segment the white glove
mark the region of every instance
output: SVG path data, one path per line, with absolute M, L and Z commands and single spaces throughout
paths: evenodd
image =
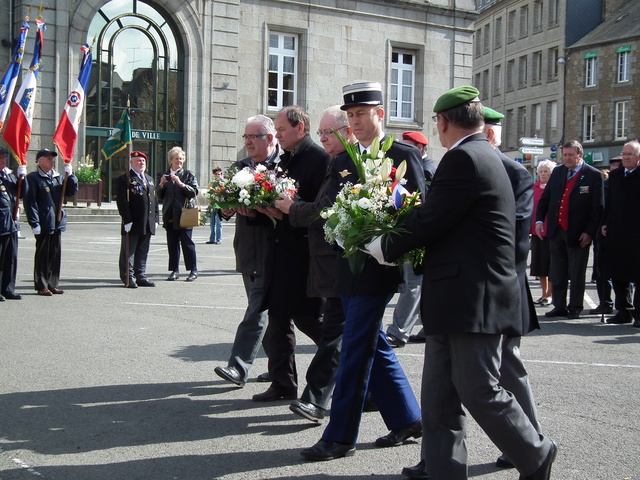
M 17 176 L 19 177 L 23 176 L 22 177 L 26 176 L 27 172 L 27 169 L 26 165 L 19 165 L 17 168 Z
M 130 231 L 132 227 L 132 222 L 130 222 L 124 225 L 124 229 L 126 233 L 130 232 Z
M 383 254 L 382 249 L 381 241 L 382 237 L 381 236 L 374 238 L 374 240 L 365 247 L 365 251 L 378 261 L 379 264 L 389 266 L 394 266 L 394 264 L 386 262 Z
M 69 164 L 65 164 L 64 169 L 65 173 L 69 175 L 69 176 L 72 175 L 72 166 L 69 162 Z
M 35 227 L 32 227 L 32 234 L 35 235 L 39 235 L 41 232 L 41 227 L 39 226 Z

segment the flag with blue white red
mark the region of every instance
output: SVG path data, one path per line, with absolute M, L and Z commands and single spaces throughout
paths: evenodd
M 13 95 L 19 74 L 24 53 L 29 25 L 27 16 L 21 28 L 19 38 L 13 53 L 11 61 L 5 74 L 0 81 L 0 131 L 1 131 L 13 100 Z
M 78 135 L 78 130 L 82 115 L 85 102 L 85 98 L 92 68 L 92 57 L 91 48 L 87 43 L 81 47 L 83 55 L 80 72 L 76 85 L 70 94 L 66 103 L 56 130 L 53 137 L 53 141 L 60 153 L 65 163 L 71 163 Z
M 26 158 L 31 139 L 32 123 L 37 85 L 38 76 L 41 64 L 42 52 L 44 41 L 44 33 L 46 26 L 40 16 L 36 21 L 37 28 L 36 39 L 33 58 L 29 69 L 16 95 L 14 103 L 7 121 L 3 137 L 13 157 L 22 165 L 28 164 Z
M 391 185 L 392 193 L 391 197 L 394 205 L 396 209 L 400 209 L 404 203 L 404 199 L 411 193 L 402 185 L 397 180 Z

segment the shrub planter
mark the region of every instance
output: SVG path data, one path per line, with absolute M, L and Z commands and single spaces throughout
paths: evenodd
M 88 207 L 90 207 L 92 203 L 96 203 L 100 208 L 102 201 L 102 181 L 95 183 L 78 183 L 78 193 L 72 197 L 67 197 L 67 201 L 72 200 L 73 205 L 76 206 L 78 202 L 86 202 Z

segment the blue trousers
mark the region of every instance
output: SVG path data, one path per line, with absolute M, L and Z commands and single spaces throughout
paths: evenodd
M 393 295 L 375 296 L 341 297 L 345 314 L 345 323 L 340 361 L 331 408 L 330 420 L 322 436 L 323 440 L 351 444 L 356 444 L 366 393 L 370 390 L 388 429 L 393 430 L 407 426 L 421 418 L 420 407 L 394 352 L 386 340 L 381 324 L 385 308 Z

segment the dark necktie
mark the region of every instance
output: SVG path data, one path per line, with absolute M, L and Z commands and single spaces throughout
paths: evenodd
M 569 182 L 573 177 L 575 175 L 575 171 L 573 170 L 569 170 L 567 179 L 568 179 Z

